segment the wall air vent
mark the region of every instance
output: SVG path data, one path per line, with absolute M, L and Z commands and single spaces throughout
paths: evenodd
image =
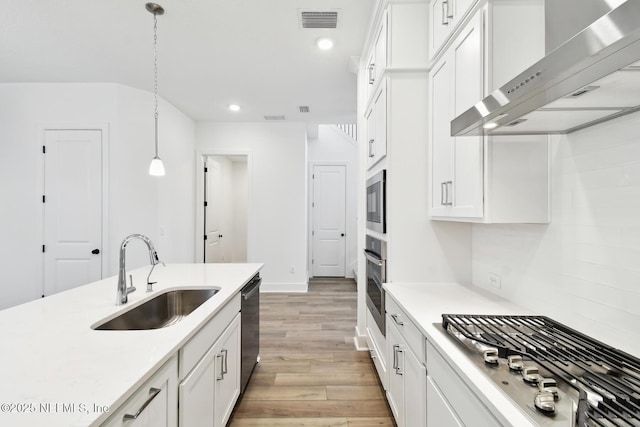
M 285 116 L 283 115 L 265 115 L 264 118 L 265 120 L 270 121 L 281 121 L 285 120 Z
M 333 29 L 337 28 L 338 10 L 298 10 L 300 26 L 304 29 Z
M 526 121 L 528 119 L 523 118 L 519 118 L 503 126 L 511 127 L 516 126 Z
M 299 106 L 299 112 L 302 113 L 309 113 L 310 111 L 310 110 L 309 106 Z

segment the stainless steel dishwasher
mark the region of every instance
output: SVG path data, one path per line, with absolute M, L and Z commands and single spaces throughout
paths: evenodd
M 259 360 L 260 320 L 260 289 L 261 279 L 258 273 L 243 287 L 241 294 L 242 298 L 241 307 L 241 388 L 240 393 L 243 394 L 254 369 Z

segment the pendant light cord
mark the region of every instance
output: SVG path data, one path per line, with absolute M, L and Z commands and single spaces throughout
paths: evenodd
M 158 156 L 158 79 L 157 40 L 157 14 L 153 12 L 154 18 L 154 89 L 155 111 L 154 115 L 155 123 L 155 158 L 159 157 Z

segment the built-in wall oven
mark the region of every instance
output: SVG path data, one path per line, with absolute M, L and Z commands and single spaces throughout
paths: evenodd
M 386 259 L 387 253 L 386 242 L 367 234 L 366 239 L 366 244 L 364 252 L 366 259 L 366 297 L 367 307 L 379 328 L 383 336 L 386 336 L 385 328 L 385 294 L 383 288 L 383 284 L 386 280 Z
M 367 219 L 367 229 L 381 233 L 386 233 L 386 222 L 385 218 L 386 210 L 386 170 L 382 170 L 367 180 L 367 195 L 366 199 Z

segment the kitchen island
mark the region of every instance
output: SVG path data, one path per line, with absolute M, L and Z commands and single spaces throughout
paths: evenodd
M 129 303 L 116 307 L 116 291 L 117 277 L 112 277 L 28 303 L 0 311 L 0 335 L 2 339 L 0 362 L 3 367 L 3 380 L 0 386 L 0 425 L 21 426 L 45 425 L 50 426 L 96 426 L 103 423 L 161 368 L 177 354 L 205 326 L 209 327 L 212 318 L 233 300 L 238 299 L 239 290 L 261 269 L 262 264 L 170 264 L 156 267 L 150 280 L 157 282 L 150 293 L 145 292 L 146 280 L 150 267 L 144 267 L 130 272 L 137 290 L 129 295 Z M 128 310 L 169 289 L 215 287 L 219 291 L 190 314 L 175 324 L 161 329 L 145 330 L 93 330 L 91 327 Z

